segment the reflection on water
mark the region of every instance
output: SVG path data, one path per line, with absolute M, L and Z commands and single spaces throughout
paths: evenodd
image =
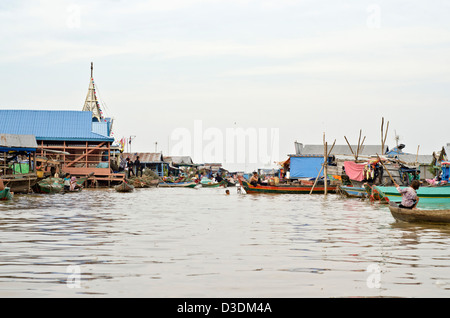
M 450 226 L 416 225 L 395 222 L 386 206 L 357 199 L 346 199 L 333 195 L 239 195 L 232 187 L 230 195 L 226 196 L 223 189 L 139 189 L 132 193 L 117 193 L 110 189 L 93 190 L 87 189 L 79 193 L 51 195 L 17 195 L 12 202 L 0 202 L 0 297 L 28 296 L 33 297 L 335 297 L 357 296 L 448 297 L 450 289 L 450 257 L 446 250 L 450 240 Z

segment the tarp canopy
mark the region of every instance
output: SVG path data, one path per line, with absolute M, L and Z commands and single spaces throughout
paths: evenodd
M 317 178 L 318 174 L 321 169 L 324 162 L 324 158 L 319 156 L 297 157 L 292 156 L 290 159 L 290 178 Z M 323 170 L 319 176 L 322 177 L 323 175 Z

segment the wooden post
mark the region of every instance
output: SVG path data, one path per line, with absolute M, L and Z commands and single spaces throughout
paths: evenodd
M 385 153 L 385 144 L 387 136 L 387 134 L 389 126 L 389 122 L 388 120 L 386 129 L 385 133 L 383 128 L 384 124 L 384 117 L 382 117 L 381 130 L 381 139 L 382 155 Z
M 344 137 L 352 153 L 355 157 L 355 162 L 357 159 L 357 158 L 354 152 L 353 151 L 352 147 L 351 146 L 346 137 L 345 135 Z
M 325 142 L 324 149 L 324 195 L 327 196 L 327 162 L 328 159 L 327 154 L 328 154 L 327 147 L 327 142 Z
M 420 145 L 418 145 L 417 150 L 416 159 L 415 162 L 417 166 L 418 163 L 418 157 Z

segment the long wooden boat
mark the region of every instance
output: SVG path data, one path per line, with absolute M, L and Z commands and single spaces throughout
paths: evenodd
M 227 187 L 227 182 L 223 180 L 224 181 L 218 182 L 210 182 L 200 183 L 202 187 L 207 188 L 214 188 L 223 187 Z
M 134 186 L 125 182 L 120 183 L 122 184 L 117 185 L 114 187 L 117 192 L 132 192 L 134 190 Z
M 276 185 L 260 185 L 254 186 L 242 179 L 238 179 L 241 185 L 248 194 L 264 193 L 281 194 L 310 194 L 313 185 L 286 185 L 282 184 Z M 324 184 L 315 186 L 312 192 L 314 194 L 324 194 Z M 336 192 L 337 187 L 333 185 L 327 185 L 327 192 L 332 193 Z
M 158 184 L 159 187 L 163 187 L 186 188 L 194 188 L 199 184 L 195 182 L 194 181 L 190 182 L 165 182 L 163 181 Z
M 338 185 L 338 192 L 348 197 L 363 198 L 367 197 L 367 192 L 365 188 L 366 187 L 358 187 L 350 185 L 346 186 L 347 185 Z
M 396 202 L 390 201 L 389 204 L 389 208 L 392 215 L 397 221 L 410 222 L 419 222 L 446 223 L 450 223 L 450 209 L 437 209 L 433 210 L 417 209 L 410 209 L 400 208 Z
M 426 203 L 450 203 L 450 186 L 422 186 L 416 191 L 419 198 L 419 205 Z M 402 196 L 398 191 L 396 187 L 392 186 L 388 187 L 384 186 L 374 186 L 375 190 L 377 190 L 381 197 L 389 201 L 401 201 Z
M 39 193 L 51 194 L 60 193 L 62 192 L 64 188 L 63 183 L 63 179 L 59 178 L 56 178 L 50 177 L 37 182 L 36 184 L 33 188 L 34 192 Z
M 9 187 L 5 187 L 4 189 L 0 191 L 0 200 L 4 201 L 9 200 L 11 200 L 13 197 L 13 192 L 11 192 Z

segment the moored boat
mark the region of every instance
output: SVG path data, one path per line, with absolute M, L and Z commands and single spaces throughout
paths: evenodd
M 422 186 L 416 191 L 419 198 L 419 205 L 426 203 L 450 203 L 450 186 Z M 396 187 L 392 186 L 374 186 L 375 190 L 380 194 L 380 196 L 388 201 L 401 201 L 402 196 L 398 191 Z
M 91 173 L 85 177 L 77 178 L 76 183 L 75 190 L 71 191 L 64 190 L 64 179 L 62 178 L 49 177 L 44 179 L 37 182 L 33 188 L 34 192 L 39 193 L 43 193 L 52 194 L 64 192 L 66 193 L 71 192 L 78 192 L 82 189 L 84 182 L 95 173 Z
M 13 197 L 13 192 L 11 192 L 9 187 L 5 187 L 4 189 L 0 191 L 0 200 L 4 201 L 9 200 L 11 200 Z
M 428 223 L 428 222 L 437 223 L 450 223 L 450 209 L 436 209 L 432 210 L 418 209 L 410 209 L 400 208 L 396 202 L 390 201 L 389 204 L 389 208 L 392 215 L 397 221 L 410 222 L 419 223 L 423 222 Z
M 301 185 L 303 184 L 295 185 L 290 184 L 268 185 L 259 185 L 255 186 L 250 184 L 242 178 L 240 178 L 239 181 L 241 185 L 247 193 L 252 194 L 258 193 L 279 194 L 307 194 L 311 193 L 311 189 L 313 194 L 323 194 L 325 189 L 323 184 L 313 185 Z M 332 193 L 336 192 L 337 187 L 334 185 L 327 185 L 327 192 Z
M 122 184 L 117 185 L 114 187 L 117 192 L 132 192 L 134 190 L 134 186 L 129 184 L 125 182 L 120 183 Z
M 367 197 L 367 193 L 365 188 L 364 187 L 360 187 L 349 185 L 338 185 L 338 192 L 348 197 L 364 198 Z
M 194 188 L 199 184 L 195 182 L 194 181 L 190 182 L 165 182 L 163 181 L 158 184 L 159 187 L 166 187 L 187 188 Z
M 207 182 L 201 182 L 201 186 L 205 188 L 217 188 L 222 186 L 223 187 L 227 187 L 227 183 L 226 181 L 222 181 L 220 182 L 211 182 L 205 183 Z

